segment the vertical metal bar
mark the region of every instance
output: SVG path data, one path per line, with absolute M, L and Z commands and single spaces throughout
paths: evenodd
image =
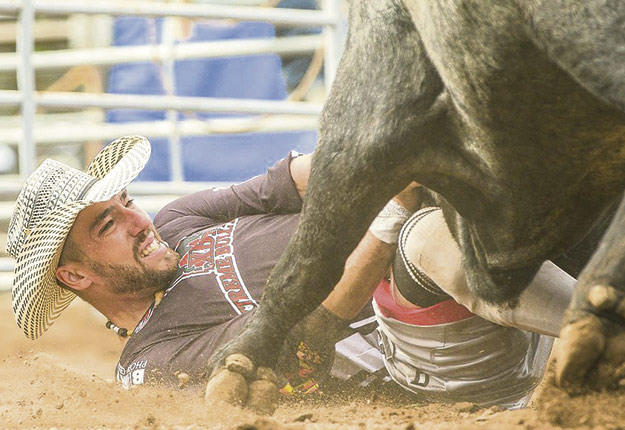
M 342 2 L 338 0 L 321 0 L 321 6 L 323 11 L 333 18 L 333 24 L 325 26 L 323 31 L 324 39 L 324 71 L 326 91 L 329 93 L 330 89 L 335 77 L 338 64 L 341 55 L 343 44 L 342 17 L 341 10 Z
M 177 18 L 166 17 L 163 22 L 161 42 L 165 49 L 165 54 L 163 64 L 164 71 L 163 75 L 164 85 L 168 95 L 175 96 L 177 92 L 176 87 L 174 48 Z M 182 160 L 179 124 L 178 119 L 179 115 L 177 110 L 168 110 L 166 116 L 170 126 L 169 144 L 170 152 L 170 172 L 172 181 L 182 181 L 183 177 Z
M 21 10 L 19 14 L 19 23 L 16 38 L 16 50 L 19 56 L 19 60 L 17 70 L 17 81 L 18 89 L 21 94 L 21 117 L 23 134 L 19 146 L 19 170 L 20 176 L 23 180 L 35 169 L 36 157 L 35 145 L 33 134 L 36 106 L 34 94 L 35 88 L 35 80 L 34 69 L 32 65 L 32 53 L 34 49 L 34 9 L 31 0 L 23 0 Z

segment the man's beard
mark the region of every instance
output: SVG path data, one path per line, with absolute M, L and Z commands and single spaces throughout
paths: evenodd
M 168 250 L 168 266 L 164 269 L 156 269 L 147 267 L 140 263 L 140 267 L 117 264 L 105 264 L 93 261 L 89 263 L 92 269 L 106 280 L 116 294 L 124 295 L 145 292 L 153 293 L 167 289 L 176 276 L 180 257 L 174 251 Z

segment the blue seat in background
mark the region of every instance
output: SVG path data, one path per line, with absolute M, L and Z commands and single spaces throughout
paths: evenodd
M 290 150 L 310 153 L 316 145 L 316 132 L 311 131 L 276 133 L 251 133 L 231 135 L 214 135 L 198 137 L 185 137 L 181 139 L 184 179 L 190 181 L 215 181 L 238 182 L 262 173 Z M 286 99 L 285 83 L 282 75 L 280 58 L 273 54 L 252 56 L 211 59 L 183 60 L 175 62 L 176 95 L 184 96 L 267 99 L 272 100 Z M 165 95 L 160 66 L 153 63 L 134 63 L 114 66 L 109 72 L 108 92 L 119 94 Z M 275 36 L 274 26 L 266 23 L 226 23 L 221 22 L 195 23 L 190 41 L 255 38 L 270 38 Z M 132 17 L 121 17 L 116 19 L 114 30 L 114 45 L 118 46 L 160 43 L 162 20 Z M 171 180 L 169 168 L 169 147 L 165 138 L 151 138 L 153 152 L 149 163 L 139 176 L 138 180 L 161 181 Z M 160 120 L 165 119 L 166 112 L 131 109 L 115 109 L 107 112 L 107 122 L 126 122 Z M 194 117 L 203 119 L 236 116 L 231 114 L 196 113 Z

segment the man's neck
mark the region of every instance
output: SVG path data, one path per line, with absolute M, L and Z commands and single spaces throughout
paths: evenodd
M 140 295 L 134 294 L 120 295 L 112 297 L 102 297 L 97 300 L 86 300 L 113 323 L 117 327 L 126 329 L 129 336 L 130 336 L 149 308 L 154 302 L 154 294 L 144 294 Z M 124 347 L 129 337 L 118 336 Z

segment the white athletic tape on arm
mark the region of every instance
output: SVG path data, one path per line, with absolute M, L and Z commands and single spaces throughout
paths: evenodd
M 391 199 L 380 212 L 369 227 L 370 232 L 378 239 L 388 244 L 397 244 L 400 230 L 403 225 L 411 215 L 411 212 L 399 204 L 392 200 Z

